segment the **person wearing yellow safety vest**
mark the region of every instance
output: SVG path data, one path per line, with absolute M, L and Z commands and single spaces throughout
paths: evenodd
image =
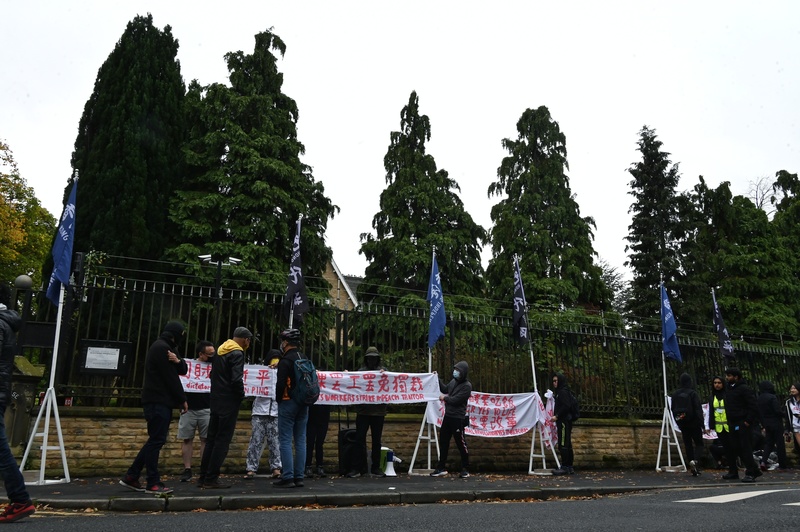
M 722 377 L 716 375 L 712 380 L 712 392 L 709 402 L 709 408 L 708 425 L 705 430 L 706 432 L 715 431 L 724 450 L 725 459 L 728 467 L 728 473 L 722 476 L 723 479 L 728 480 L 738 479 L 738 469 L 736 463 L 736 457 L 735 446 L 731 439 L 732 438 L 726 415 L 725 404 L 725 383 Z

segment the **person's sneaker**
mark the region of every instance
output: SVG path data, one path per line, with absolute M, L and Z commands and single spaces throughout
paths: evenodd
M 308 478 L 312 478 L 314 474 L 311 466 L 309 466 L 305 468 L 305 471 L 304 476 Z
M 429 475 L 432 477 L 441 477 L 447 475 L 448 473 L 446 470 L 442 469 L 436 469 Z
M 185 468 L 180 478 L 180 482 L 188 482 L 191 480 L 192 476 L 192 470 L 189 468 Z
M 0 523 L 8 523 L 17 521 L 36 512 L 32 501 L 28 501 L 23 503 L 10 503 L 0 514 Z
M 752 476 L 754 479 L 759 477 L 763 475 L 763 473 L 758 469 L 757 469 L 749 476 Z
M 726 480 L 738 480 L 739 478 L 738 474 L 732 473 L 729 473 L 722 475 L 721 479 Z
M 303 479 L 294 478 L 294 483 L 295 487 L 304 487 L 304 484 Z
M 282 479 L 271 483 L 274 485 L 272 486 L 290 488 L 295 486 L 294 480 L 292 479 Z
M 346 477 L 349 478 L 357 478 L 361 476 L 361 474 L 359 471 L 355 470 L 352 470 L 346 474 Z
M 374 476 L 382 478 L 387 476 L 386 475 L 383 471 L 378 468 L 373 468 L 371 471 L 371 475 Z
M 148 487 L 145 491 L 149 493 L 160 495 L 164 495 L 172 493 L 174 489 L 166 487 L 163 483 L 157 483 L 152 486 Z
M 322 478 L 326 478 L 326 474 L 322 466 L 318 466 L 316 470 L 316 475 Z
M 468 478 L 470 475 L 467 469 L 462 469 L 462 470 L 459 476 L 461 478 Z
M 699 474 L 697 463 L 694 459 L 689 462 L 690 470 L 693 476 L 698 476 Z
M 127 476 L 120 479 L 119 484 L 128 488 L 134 491 L 141 492 L 146 491 L 144 487 L 140 484 L 139 480 Z
M 575 472 L 572 466 L 565 466 L 566 471 L 567 469 L 567 474 L 570 475 L 574 475 L 575 473 Z
M 743 479 L 742 477 L 742 482 L 747 483 L 752 483 L 756 481 L 755 477 L 748 475 L 746 475 Z
M 563 466 L 556 469 L 552 470 L 552 475 L 555 476 L 567 475 L 568 474 L 568 470 L 564 467 Z

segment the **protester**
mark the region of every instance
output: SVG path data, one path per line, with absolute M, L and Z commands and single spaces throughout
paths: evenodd
M 435 477 L 443 476 L 448 474 L 446 468 L 450 441 L 451 437 L 455 442 L 460 454 L 461 462 L 461 469 L 460 478 L 469 478 L 469 453 L 464 434 L 464 428 L 468 426 L 467 405 L 472 392 L 472 385 L 468 378 L 468 365 L 466 361 L 460 361 L 453 366 L 452 380 L 445 386 L 440 379 L 440 393 L 439 400 L 445 404 L 445 412 L 440 430 L 439 445 L 439 461 L 437 466 L 430 476 Z
M 769 381 L 761 381 L 759 385 L 759 394 L 757 403 L 765 438 L 760 465 L 761 471 L 765 471 L 769 468 L 767 462 L 774 449 L 778 456 L 778 469 L 787 469 L 788 465 L 783 433 L 783 425 L 784 411 L 775 393 L 774 385 Z
M 727 418 L 725 406 L 725 396 L 726 388 L 722 377 L 716 376 L 712 378 L 712 392 L 709 402 L 709 414 L 707 432 L 716 431 L 718 441 L 721 445 L 725 459 L 725 464 L 728 468 L 728 473 L 721 477 L 726 480 L 739 479 L 736 463 L 736 447 Z M 721 463 L 719 457 L 715 456 L 716 460 Z
M 308 407 L 292 399 L 289 395 L 295 384 L 293 381 L 295 361 L 306 357 L 299 351 L 300 337 L 300 331 L 296 329 L 286 329 L 279 336 L 281 342 L 280 347 L 283 354 L 278 364 L 276 387 L 276 396 L 278 403 L 278 415 L 280 450 L 282 466 L 282 475 L 280 479 L 272 484 L 279 487 L 304 487 L 304 469 L 306 454 L 306 428 L 308 417 Z M 291 448 L 294 440 L 294 454 Z
M 310 406 L 307 424 L 307 444 L 305 477 L 317 476 L 322 478 L 327 477 L 323 466 L 324 460 L 324 444 L 330 423 L 331 409 L 329 405 L 319 404 L 317 403 Z M 316 468 L 311 467 L 316 460 Z
M 693 476 L 699 476 L 698 460 L 703 448 L 703 441 L 702 437 L 704 422 L 700 398 L 694 387 L 693 381 L 689 373 L 682 373 L 679 379 L 679 387 L 671 396 L 671 409 L 675 420 L 682 435 L 690 470 Z
M 212 358 L 210 401 L 211 411 L 206 445 L 202 458 L 198 486 L 205 489 L 219 489 L 230 488 L 230 484 L 220 482 L 219 478 L 221 467 L 227 455 L 234 432 L 241 403 L 244 398 L 244 383 L 243 379 L 245 351 L 251 345 L 253 334 L 246 327 L 238 327 L 234 330 L 233 338 L 226 341 L 218 348 L 217 355 Z
M 795 449 L 800 445 L 800 382 L 795 382 L 790 386 L 789 393 L 789 398 L 785 401 L 786 413 L 786 429 L 787 435 L 791 435 L 789 441 L 793 442 Z
M 180 321 L 170 321 L 165 325 L 164 330 L 159 337 L 150 347 L 145 358 L 144 379 L 142 391 L 142 405 L 147 426 L 148 439 L 129 468 L 125 476 L 120 480 L 120 484 L 132 490 L 142 492 L 146 491 L 161 494 L 167 494 L 173 491 L 161 482 L 158 467 L 160 452 L 167 439 L 173 408 L 180 408 L 181 415 L 188 411 L 187 399 L 180 380 L 180 375 L 186 375 L 188 368 L 186 362 L 179 357 L 179 343 L 185 333 L 185 326 Z M 146 469 L 146 488 L 142 487 L 139 480 L 142 469 Z
M 732 434 L 732 439 L 737 455 L 746 469 L 742 482 L 752 483 L 762 474 L 754 459 L 752 445 L 752 428 L 758 421 L 758 410 L 755 395 L 753 391 L 742 377 L 741 371 L 734 367 L 729 367 L 725 372 L 728 385 L 725 397 L 725 406 L 727 421 Z M 729 475 L 722 476 L 723 478 L 730 479 L 738 478 L 738 473 L 734 478 Z
M 278 403 L 273 397 L 257 396 L 252 403 L 251 422 L 252 430 L 246 458 L 246 472 L 245 479 L 254 479 L 257 473 L 261 455 L 266 444 L 269 448 L 269 463 L 273 478 L 279 478 L 281 473 L 281 462 L 278 429 Z M 279 350 L 273 348 L 267 355 L 268 367 L 273 369 L 277 367 L 281 354 Z
M 561 459 L 561 467 L 552 471 L 552 475 L 561 475 L 574 474 L 574 455 L 572 445 L 571 436 L 573 421 L 573 409 L 577 402 L 568 385 L 566 377 L 559 372 L 553 376 L 552 382 L 553 386 L 554 406 L 552 420 L 556 422 L 557 436 L 557 445 Z
M 7 496 L 10 502 L 0 514 L 0 523 L 8 523 L 16 521 L 35 513 L 35 507 L 27 491 L 26 485 L 17 462 L 10 449 L 6 433 L 5 420 L 5 412 L 11 397 L 11 377 L 13 372 L 16 343 L 16 335 L 23 321 L 17 312 L 9 308 L 11 304 L 10 288 L 3 282 L 0 286 L 0 474 L 3 479 Z
M 386 403 L 366 403 L 355 405 L 356 419 L 356 440 L 361 449 L 360 456 L 367 457 L 366 437 L 368 429 L 371 433 L 371 475 L 382 477 L 386 476 L 380 467 L 382 433 L 387 409 Z M 379 378 L 379 374 L 387 371 L 381 363 L 380 354 L 377 348 L 373 346 L 368 348 L 365 354 L 364 365 L 357 371 L 364 372 L 373 372 L 375 380 Z M 347 473 L 347 477 L 354 478 L 366 473 L 367 464 L 363 463 L 360 470 L 354 469 Z
M 189 482 L 192 477 L 192 458 L 195 432 L 197 432 L 200 442 L 200 457 L 202 457 L 206 443 L 210 413 L 210 394 L 205 392 L 200 393 L 194 392 L 185 392 L 189 410 L 179 418 L 177 438 L 181 440 L 181 448 L 184 470 L 180 478 L 180 482 Z M 206 340 L 198 342 L 195 348 L 195 360 L 202 363 L 208 363 L 215 353 L 214 345 Z

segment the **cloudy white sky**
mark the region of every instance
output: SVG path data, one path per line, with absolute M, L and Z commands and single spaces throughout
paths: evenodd
M 285 76 L 284 92 L 296 100 L 300 109 L 299 137 L 306 147 L 305 160 L 341 212 L 329 224 L 327 241 L 342 272 L 362 276 L 367 262 L 358 252 L 361 233 L 369 231 L 385 182 L 383 163 L 391 132 L 399 128 L 401 110 L 414 89 L 433 129 L 428 153 L 459 183 L 465 207 L 477 222 L 489 229 L 491 206 L 500 199 L 486 196 L 504 154 L 500 139 L 516 137 L 515 124 L 525 109 L 546 105 L 566 136 L 571 187 L 582 213 L 596 219 L 595 248 L 601 258 L 623 271 L 630 202 L 628 167 L 639 159 L 636 144 L 642 125 L 653 127 L 674 162 L 680 163 L 681 191 L 692 188 L 702 174 L 711 186 L 730 180 L 734 194 L 747 194 L 751 182 L 782 169 L 800 172 L 800 2 L 790 1 L 514 1 L 271 1 L 126 1 L 0 0 L 0 73 L 0 137 L 10 145 L 22 173 L 47 209 L 58 217 L 78 123 L 100 67 L 133 17 L 152 13 L 156 27 L 170 26 L 180 45 L 178 56 L 185 82 L 196 79 L 203 84 L 228 81 L 224 54 L 231 51 L 253 52 L 254 34 L 270 28 L 286 42 L 288 52 L 278 65 Z

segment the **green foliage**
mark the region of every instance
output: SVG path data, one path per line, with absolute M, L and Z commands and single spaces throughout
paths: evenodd
M 486 231 L 472 220 L 455 191 L 460 191 L 457 183 L 449 177 L 445 170 L 437 169 L 434 158 L 426 152 L 426 142 L 430 140 L 431 132 L 430 121 L 426 115 L 420 115 L 417 94 L 412 91 L 408 103 L 401 112 L 401 131 L 391 132 L 389 148 L 384 159 L 387 186 L 380 196 L 380 209 L 373 219 L 375 234 L 365 233 L 361 235 L 361 252 L 369 262 L 364 280 L 359 289 L 360 300 L 367 302 L 396 305 L 406 292 L 414 292 L 425 297 L 430 276 L 432 251 L 435 247 L 444 292 L 458 294 L 466 298 L 477 298 L 483 295 L 483 270 L 480 258 L 480 248 L 486 237 Z
M 80 179 L 76 203 L 75 251 L 101 250 L 109 254 L 161 259 L 174 234 L 168 217 L 170 200 L 182 176 L 182 145 L 184 136 L 183 105 L 185 88 L 177 59 L 178 43 L 173 37 L 169 25 L 160 31 L 152 25 L 152 16 L 138 16 L 131 21 L 109 57 L 99 69 L 93 92 L 85 106 L 72 157 L 72 167 L 79 171 Z M 71 179 L 65 190 L 65 199 L 71 187 Z
M 488 196 L 505 196 L 492 208 L 491 217 L 494 224 L 490 234 L 493 255 L 486 272 L 492 298 L 511 302 L 513 290 L 512 264 L 514 255 L 520 256 L 520 267 L 529 304 L 552 308 L 579 305 L 587 308 L 608 309 L 613 295 L 603 281 L 601 268 L 594 262 L 593 236 L 594 220 L 590 217 L 581 217 L 578 205 L 569 187 L 569 180 L 564 171 L 568 168 L 565 136 L 543 105 L 535 110 L 527 109 L 517 123 L 517 140 L 505 139 L 501 143 L 510 154 L 503 159 L 497 172 L 498 180 L 489 186 Z
M 332 253 L 323 240 L 328 220 L 338 210 L 324 194 L 324 186 L 315 180 L 309 167 L 299 160 L 305 149 L 297 138 L 298 109 L 294 100 L 281 92 L 283 76 L 278 70 L 275 52 L 283 55 L 287 47 L 280 38 L 269 31 L 256 34 L 254 53 L 239 52 L 226 54 L 230 85 L 214 84 L 204 87 L 195 82 L 191 83 L 187 95 L 187 120 L 189 136 L 186 148 L 187 174 L 172 204 L 171 217 L 178 227 L 179 244 L 170 250 L 170 257 L 186 263 L 197 263 L 197 255 L 210 254 L 214 259 L 232 257 L 242 259 L 242 268 L 226 269 L 225 276 L 257 284 L 261 289 L 276 293 L 285 291 L 293 237 L 298 217 L 302 214 L 301 251 L 306 282 L 312 292 L 323 293 L 328 287 L 323 280 L 311 281 L 321 276 Z M 216 273 L 198 266 L 192 273 L 207 281 Z
M 631 319 L 641 324 L 647 318 L 658 314 L 660 308 L 658 292 L 661 276 L 668 289 L 673 289 L 673 282 L 678 276 L 679 263 L 678 254 L 678 202 L 675 190 L 679 181 L 678 165 L 672 165 L 667 152 L 661 151 L 662 142 L 658 140 L 654 130 L 644 126 L 639 133 L 638 150 L 642 156 L 642 161 L 633 163 L 629 170 L 632 177 L 630 194 L 635 198 L 628 212 L 633 213 L 625 250 L 630 252 L 626 265 L 632 269 L 633 276 L 627 310 Z
M 21 176 L 12 152 L 6 143 L 0 140 L 0 282 L 12 281 L 21 274 L 29 275 L 33 281 L 33 287 L 41 284 L 41 267 L 45 259 L 50 253 L 52 240 L 56 227 L 56 220 L 46 209 L 42 207 L 33 190 Z

